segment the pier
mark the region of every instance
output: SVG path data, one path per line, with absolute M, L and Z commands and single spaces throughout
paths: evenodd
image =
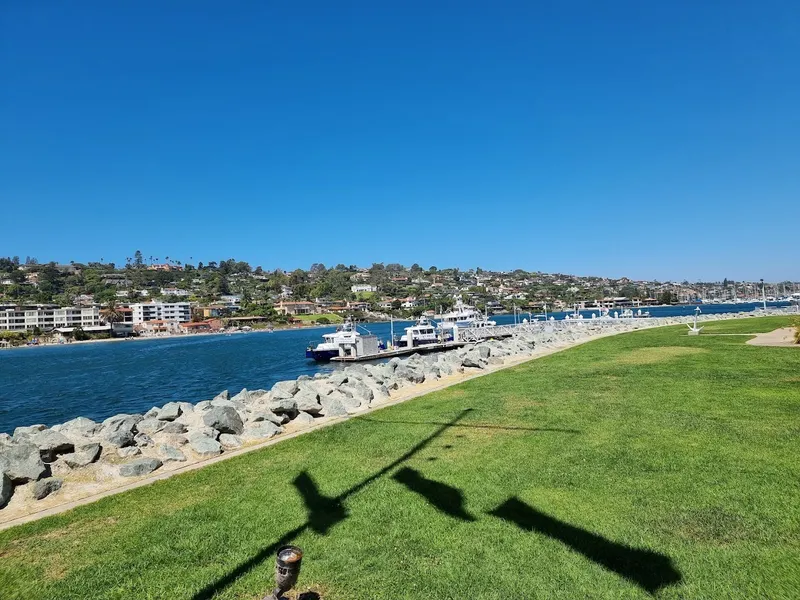
M 453 327 L 453 341 L 402 347 L 389 350 L 377 350 L 377 340 L 373 343 L 364 343 L 360 346 L 351 345 L 341 355 L 332 357 L 330 361 L 348 363 L 378 360 L 418 353 L 425 353 L 449 350 L 492 339 L 508 338 L 523 332 L 537 332 L 550 333 L 589 326 L 600 329 L 610 327 L 617 323 L 631 319 L 599 318 L 595 319 L 574 319 L 522 322 L 514 324 L 474 327 Z M 361 336 L 366 339 L 370 336 Z
M 425 344 L 417 346 L 403 347 L 366 354 L 361 355 L 339 356 L 331 358 L 331 361 L 348 363 L 353 362 L 359 362 L 384 359 L 408 355 L 416 353 L 425 353 L 439 351 L 445 351 L 465 346 L 468 342 L 444 342 L 446 343 Z

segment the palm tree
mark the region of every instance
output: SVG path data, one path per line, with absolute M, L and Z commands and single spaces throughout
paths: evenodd
M 123 313 L 118 307 L 115 298 L 108 301 L 106 307 L 101 312 L 105 321 L 111 325 L 112 332 L 113 334 L 113 323 L 121 321 L 124 317 Z

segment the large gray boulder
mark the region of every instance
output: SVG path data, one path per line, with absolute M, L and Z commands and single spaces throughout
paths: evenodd
M 292 398 L 299 388 L 296 380 L 291 380 L 289 381 L 281 381 L 274 384 L 270 393 L 272 400 Z
M 189 436 L 189 447 L 202 458 L 209 458 L 221 454 L 222 450 L 220 443 L 214 439 L 201 434 L 193 434 Z
M 262 421 L 255 423 L 250 423 L 244 432 L 243 439 L 248 440 L 263 440 L 268 439 L 282 432 L 282 428 L 268 421 Z
M 320 399 L 320 401 L 322 408 L 319 414 L 326 417 L 337 417 L 346 416 L 348 413 L 345 407 L 339 399 L 327 396 Z
M 323 408 L 319 402 L 319 395 L 310 391 L 302 390 L 294 397 L 295 405 L 297 410 L 312 414 L 319 414 L 322 409 Z
M 77 447 L 74 453 L 64 455 L 62 459 L 67 466 L 73 469 L 85 467 L 94 462 L 99 458 L 101 451 L 101 446 L 97 443 L 92 443 Z
M 49 478 L 43 479 L 36 482 L 33 487 L 32 492 L 33 497 L 37 500 L 41 500 L 53 493 L 61 488 L 63 484 L 63 479 L 51 477 Z
M 163 444 L 163 443 L 156 446 L 156 450 L 160 458 L 165 462 L 185 462 L 187 459 L 184 453 L 176 447 L 169 444 Z
M 395 370 L 395 376 L 413 383 L 423 383 L 425 379 L 425 375 L 420 371 L 405 364 L 400 364 Z
M 281 425 L 289 420 L 289 417 L 285 413 L 277 414 L 268 409 L 264 409 L 262 410 L 257 410 L 247 415 L 247 421 L 250 422 L 269 421 L 277 425 Z
M 153 435 L 163 429 L 168 422 L 157 418 L 145 418 L 137 424 L 137 430 L 141 433 L 148 435 Z
M 8 503 L 11 498 L 13 494 L 13 485 L 10 479 L 6 473 L 0 471 L 0 510 Z
M 474 351 L 470 351 L 462 360 L 462 366 L 467 367 L 483 369 L 486 363 L 481 359 L 480 354 Z
M 339 386 L 343 384 L 348 382 L 348 377 L 347 373 L 342 370 L 333 372 L 329 377 L 328 380 L 333 386 Z
M 165 424 L 161 431 L 168 434 L 181 434 L 187 432 L 187 427 L 184 423 L 178 422 L 173 421 Z
M 13 484 L 23 484 L 31 481 L 35 481 L 45 476 L 48 472 L 47 466 L 43 463 L 38 447 L 30 443 L 22 442 L 0 449 L 0 472 L 5 472 Z
M 230 395 L 228 390 L 226 389 L 219 393 L 212 401 L 217 400 L 230 400 Z
M 374 395 L 372 389 L 360 381 L 351 381 L 347 384 L 340 387 L 339 391 L 349 393 L 354 398 L 360 401 L 361 404 L 368 404 L 372 399 Z
M 299 414 L 290 422 L 290 426 L 294 429 L 303 428 L 307 427 L 314 423 L 314 417 L 310 414 L 306 412 L 299 412 Z
M 193 430 L 189 432 L 189 437 L 196 435 L 202 435 L 210 438 L 216 441 L 221 433 L 215 428 L 203 425 L 203 426 L 197 429 Z
M 243 406 L 243 403 L 235 403 L 229 399 L 220 398 L 216 398 L 211 401 L 211 407 L 232 407 Z
M 188 440 L 187 436 L 180 434 L 163 434 L 159 437 L 163 443 L 174 446 L 182 446 L 187 444 Z
M 191 414 L 194 410 L 194 405 L 191 403 L 183 401 L 179 402 L 178 403 L 178 404 L 181 410 L 181 415 L 187 414 Z
M 102 437 L 109 445 L 117 447 L 123 447 L 132 445 L 137 431 L 137 423 L 141 420 L 140 415 L 119 414 L 109 418 L 102 422 Z
M 204 414 L 203 421 L 205 425 L 216 429 L 222 433 L 237 434 L 241 434 L 244 430 L 244 424 L 238 412 L 233 407 L 221 406 L 215 406 Z
M 90 419 L 83 417 L 78 417 L 52 428 L 69 437 L 89 437 L 93 436 L 99 432 L 101 428 L 100 424 Z
M 118 456 L 122 458 L 129 458 L 141 455 L 141 449 L 136 446 L 128 446 L 126 447 L 121 447 L 116 450 Z
M 432 380 L 437 379 L 441 377 L 441 372 L 438 366 L 434 365 L 427 365 L 427 364 L 423 366 L 423 375 L 425 376 L 425 380 Z
M 183 410 L 181 406 L 178 402 L 170 402 L 166 404 L 159 410 L 157 418 L 162 421 L 173 421 L 178 418 L 182 414 Z
M 28 440 L 31 436 L 47 429 L 46 425 L 40 424 L 29 426 L 23 426 L 15 428 L 13 436 L 13 440 L 17 442 L 23 442 Z
M 222 447 L 226 450 L 230 450 L 238 448 L 242 446 L 243 444 L 242 438 L 238 436 L 233 434 L 224 433 L 219 436 L 219 442 Z
M 268 409 L 276 413 L 294 413 L 296 410 L 296 403 L 294 397 L 282 398 L 276 398 L 272 397 L 267 405 Z
M 134 438 L 134 444 L 139 447 L 149 447 L 153 446 L 154 442 L 152 438 L 148 435 L 144 433 L 137 433 Z
M 252 398 L 250 393 L 245 387 L 237 394 L 231 398 L 231 402 L 238 403 L 243 405 L 247 405 L 253 402 L 253 398 Z
M 12 439 L 10 435 L 6 433 L 0 433 L 0 447 L 12 445 Z
M 478 345 L 476 348 L 479 354 L 482 359 L 488 359 L 491 355 L 492 352 L 491 347 L 485 344 Z
M 49 463 L 55 461 L 58 455 L 74 452 L 74 443 L 62 434 L 51 429 L 47 429 L 30 436 L 30 442 L 34 444 L 38 447 L 42 461 Z
M 119 472 L 122 477 L 133 477 L 146 475 L 154 471 L 162 466 L 162 461 L 155 458 L 140 458 L 122 465 Z

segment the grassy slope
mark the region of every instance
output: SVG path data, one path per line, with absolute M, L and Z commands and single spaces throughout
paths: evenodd
M 613 569 L 645 580 L 670 559 L 682 580 L 655 593 L 662 598 L 784 598 L 800 590 L 800 460 L 800 353 L 796 349 L 751 347 L 739 336 L 689 338 L 678 327 L 608 338 L 410 401 L 285 443 L 0 534 L 0 597 L 5 598 L 209 598 L 260 598 L 271 585 L 275 542 L 297 528 L 296 542 L 307 551 L 300 587 L 313 586 L 327 599 L 424 598 L 647 598 L 645 589 L 618 575 Z M 490 514 L 513 497 L 548 516 L 535 521 L 544 533 L 527 531 Z M 707 325 L 706 332 L 757 332 L 785 325 L 785 320 L 769 318 Z M 312 527 L 304 527 L 308 513 L 292 480 L 305 471 L 298 485 L 307 491 L 312 484 L 327 498 L 346 493 L 341 503 L 319 498 L 312 500 Z M 598 563 L 626 553 L 621 544 L 656 553 L 626 566 L 624 557 L 609 570 Z M 346 490 L 392 467 L 351 494 Z M 400 465 L 396 461 L 417 445 L 417 451 Z M 453 426 L 441 426 L 461 414 L 465 416 Z M 441 509 L 426 501 L 419 492 L 435 499 Z M 463 493 L 462 508 L 452 490 Z
M 303 315 L 298 315 L 293 318 L 299 321 L 310 323 L 315 322 L 319 319 L 324 317 L 328 319 L 332 323 L 339 323 L 343 322 L 343 318 L 339 315 L 334 313 L 327 313 L 323 314 Z

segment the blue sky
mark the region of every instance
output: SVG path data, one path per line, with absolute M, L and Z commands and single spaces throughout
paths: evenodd
M 271 269 L 374 262 L 532 270 L 663 279 L 800 279 L 800 68 L 800 4 L 791 1 L 617 2 L 93 2 L 69 3 L 8 0 L 0 11 L 0 255 L 35 256 L 40 260 L 122 261 L 139 248 L 146 255 L 208 261 L 234 257 Z

